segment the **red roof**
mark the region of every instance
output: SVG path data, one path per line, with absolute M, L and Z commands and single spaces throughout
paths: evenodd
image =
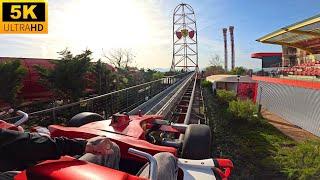
M 27 71 L 27 73 L 24 78 L 23 83 L 23 89 L 22 87 L 21 92 L 20 96 L 21 96 L 25 99 L 46 99 L 51 97 L 52 93 L 45 87 L 38 82 L 39 80 L 39 75 L 34 66 L 37 65 L 47 68 L 52 68 L 55 66 L 49 61 L 53 61 L 49 59 L 31 58 L 24 58 L 4 57 L 0 57 L 0 63 L 8 61 L 17 60 L 21 61 L 21 65 L 25 67 Z
M 251 58 L 257 58 L 261 59 L 265 57 L 271 57 L 278 56 L 282 56 L 282 53 L 280 52 L 265 52 L 261 53 L 255 53 L 251 54 Z

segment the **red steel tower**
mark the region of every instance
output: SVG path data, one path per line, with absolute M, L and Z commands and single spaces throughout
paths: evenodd
M 234 26 L 229 26 L 230 37 L 231 45 L 231 69 L 234 69 L 235 65 L 235 57 L 234 42 Z
M 173 19 L 173 56 L 171 68 L 171 71 L 175 71 L 177 68 L 181 68 L 185 71 L 190 71 L 190 68 L 194 68 L 195 71 L 198 71 L 198 55 L 197 32 L 195 14 L 193 8 L 189 5 L 184 3 L 180 3 L 174 10 Z
M 224 44 L 224 68 L 226 72 L 228 68 L 228 58 L 227 54 L 228 56 L 227 49 L 227 28 L 223 28 L 223 32 Z

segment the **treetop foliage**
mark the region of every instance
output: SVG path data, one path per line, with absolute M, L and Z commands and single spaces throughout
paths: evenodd
M 67 98 L 71 98 L 72 100 L 76 100 L 80 98 L 83 94 L 84 90 L 86 86 L 86 80 L 84 76 L 87 71 L 89 70 L 92 52 L 90 50 L 86 50 L 82 53 L 73 57 L 72 53 L 67 49 L 66 49 L 58 53 L 61 55 L 60 60 L 54 61 L 55 67 L 54 69 L 49 69 L 39 66 L 35 66 L 40 75 L 40 82 L 50 89 L 54 91 L 56 98 L 60 98 L 64 99 Z
M 239 75 L 243 76 L 247 74 L 247 69 L 241 66 L 240 67 L 236 67 L 230 71 L 230 74 L 235 75 Z
M 218 65 L 214 65 L 206 67 L 205 72 L 205 76 L 208 76 L 220 74 L 225 74 L 226 72 L 223 68 L 222 66 Z
M 54 96 L 54 100 L 66 100 L 63 102 L 77 101 L 81 98 L 91 94 L 104 94 L 112 91 L 121 89 L 142 83 L 162 78 L 164 73 L 149 69 L 139 69 L 136 67 L 131 67 L 130 65 L 133 61 L 134 56 L 130 49 L 118 49 L 110 52 L 107 60 L 112 61 L 116 68 L 111 68 L 109 64 L 102 62 L 100 59 L 96 62 L 92 62 L 92 53 L 90 50 L 86 50 L 79 54 L 74 55 L 71 51 L 65 49 L 59 52 L 58 52 L 60 56 L 58 60 L 52 60 L 51 62 L 54 66 L 50 68 L 37 65 L 34 66 L 35 70 L 39 73 L 39 83 L 52 92 Z M 17 95 L 23 86 L 22 81 L 27 72 L 25 68 L 21 65 L 19 60 L 0 63 L 0 84 L 6 84 L 6 86 L 0 86 L 0 100 L 4 101 L 13 105 L 17 102 Z
M 2 63 L 0 63 L 0 99 L 8 103 L 12 106 L 15 106 L 17 102 L 17 95 L 20 91 L 23 86 L 22 85 L 22 81 L 26 73 L 26 69 L 22 66 L 18 60 L 12 60 L 14 61 L 9 61 Z
M 110 92 L 116 86 L 115 82 L 116 78 L 116 74 L 111 71 L 107 66 L 108 66 L 107 63 L 103 63 L 100 58 L 96 63 L 93 63 L 91 69 L 90 67 L 90 72 L 95 76 L 95 80 L 88 79 L 91 86 L 96 90 L 98 94 L 102 94 Z

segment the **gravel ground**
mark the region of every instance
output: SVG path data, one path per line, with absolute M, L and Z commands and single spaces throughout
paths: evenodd
M 299 142 L 301 141 L 313 139 L 317 139 L 320 140 L 320 138 L 309 132 L 305 130 L 290 123 L 279 116 L 270 112 L 265 109 L 263 109 L 261 114 L 268 122 L 278 129 L 284 134 L 288 136 L 294 140 Z

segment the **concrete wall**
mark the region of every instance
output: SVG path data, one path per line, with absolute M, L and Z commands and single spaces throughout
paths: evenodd
M 261 101 L 262 107 L 280 116 L 289 122 L 302 128 L 320 137 L 320 90 L 293 86 L 262 81 L 259 81 L 258 89 L 257 102 Z

